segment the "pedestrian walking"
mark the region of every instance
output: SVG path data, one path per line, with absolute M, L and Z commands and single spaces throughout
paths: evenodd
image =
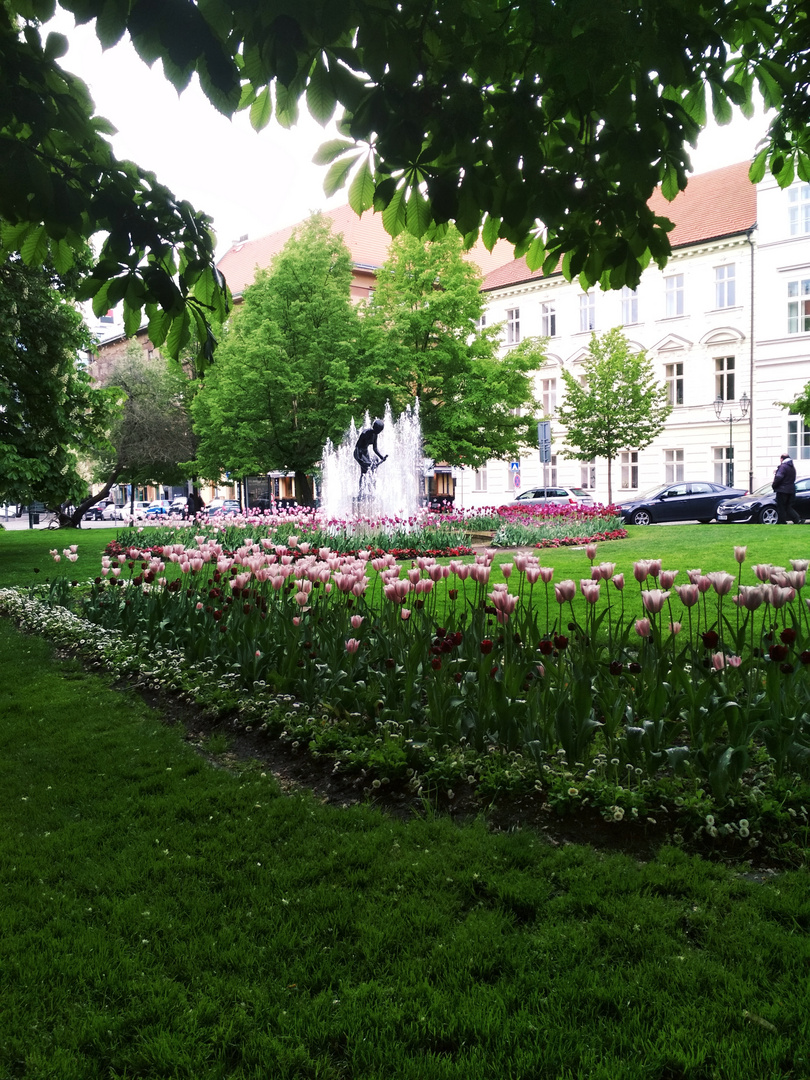
M 787 453 L 780 456 L 780 463 L 775 472 L 772 486 L 776 496 L 776 504 L 779 524 L 786 524 L 788 518 L 795 523 L 801 523 L 801 518 L 794 508 L 796 471 L 793 461 Z

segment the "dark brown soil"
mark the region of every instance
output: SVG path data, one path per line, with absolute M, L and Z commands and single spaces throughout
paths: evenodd
M 491 804 L 482 803 L 470 785 L 458 785 L 451 800 L 441 792 L 428 804 L 401 783 L 374 789 L 366 773 L 334 773 L 331 759 L 314 759 L 304 750 L 260 731 L 247 731 L 232 721 L 208 717 L 201 710 L 151 692 L 140 692 L 144 700 L 162 714 L 168 724 L 183 723 L 187 741 L 217 767 L 239 768 L 250 762 L 274 776 L 283 792 L 308 791 L 323 804 L 343 808 L 359 804 L 371 805 L 401 821 L 424 815 L 428 810 L 446 815 L 461 825 L 483 818 L 492 832 L 533 829 L 551 845 L 584 844 L 607 853 L 624 853 L 642 861 L 653 859 L 661 846 L 676 843 L 691 853 L 735 866 L 760 880 L 773 874 L 779 862 L 772 853 L 740 846 L 741 841 L 707 841 L 677 834 L 673 823 L 660 820 L 655 826 L 624 819 L 620 822 L 606 821 L 597 810 L 587 808 L 562 816 L 549 806 L 540 792 L 523 795 L 503 795 Z M 215 755 L 208 752 L 207 741 L 216 734 L 227 738 L 227 751 Z

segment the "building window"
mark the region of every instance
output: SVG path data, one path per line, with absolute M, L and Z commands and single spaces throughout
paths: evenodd
M 482 313 L 479 318 L 477 324 L 479 330 L 483 330 L 487 324 L 487 317 L 486 313 Z
M 715 267 L 715 308 L 733 307 L 736 303 L 736 288 L 735 269 L 734 265 Z
M 551 416 L 554 412 L 556 408 L 556 378 L 550 378 L 541 380 L 541 393 L 544 415 Z
M 673 317 L 683 315 L 684 311 L 684 274 L 677 274 L 665 277 L 665 285 L 666 317 Z
M 579 328 L 580 332 L 593 331 L 596 325 L 595 320 L 595 295 L 590 293 L 582 293 L 579 298 Z
M 788 334 L 810 332 L 810 278 L 797 281 L 788 282 Z
M 581 476 L 580 485 L 583 489 L 590 490 L 594 490 L 596 486 L 596 465 L 594 460 L 581 463 Z
M 543 302 L 541 305 L 541 334 L 545 337 L 554 337 L 556 334 L 556 306 L 554 302 Z
M 621 452 L 621 489 L 638 489 L 638 452 Z
M 804 183 L 789 189 L 788 196 L 789 230 L 791 236 L 810 234 L 810 184 Z
M 507 309 L 507 336 L 506 340 L 508 345 L 517 344 L 520 340 L 520 313 L 519 308 Z
M 683 404 L 683 362 L 677 362 L 665 365 L 665 377 L 667 388 L 668 403 L 674 406 Z
M 487 492 L 487 470 L 486 465 L 482 467 L 474 470 L 474 491 L 479 492 Z
M 638 296 L 637 291 L 629 288 L 629 286 L 624 286 L 621 293 L 622 307 L 622 325 L 628 325 L 638 323 Z
M 733 447 L 727 446 L 714 448 L 714 482 L 728 486 L 734 486 L 734 466 Z
M 791 417 L 788 421 L 788 432 L 787 451 L 794 460 L 805 459 L 810 459 L 810 428 L 800 417 Z
M 725 401 L 731 401 L 735 399 L 735 358 L 731 357 L 715 358 L 715 397 Z
M 665 484 L 682 482 L 684 479 L 684 449 L 664 450 L 665 466 Z

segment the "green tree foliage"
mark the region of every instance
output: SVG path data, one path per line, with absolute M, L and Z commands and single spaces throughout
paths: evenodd
M 86 495 L 87 483 L 79 473 L 79 461 L 102 447 L 109 420 L 109 396 L 93 388 L 85 370 L 79 366 L 79 351 L 90 347 L 90 338 L 81 316 L 69 298 L 67 286 L 52 273 L 25 265 L 18 257 L 10 257 L 0 264 L 0 502 L 13 501 L 22 502 L 41 501 L 53 509 L 65 502 L 77 502 Z
M 437 460 L 476 468 L 491 458 L 513 458 L 534 439 L 534 416 L 539 407 L 533 396 L 532 375 L 544 361 L 544 348 L 536 341 L 496 357 L 497 328 L 480 329 L 483 304 L 480 273 L 463 255 L 463 241 L 455 229 L 435 241 L 420 240 L 405 233 L 392 243 L 389 259 L 378 274 L 374 295 L 366 314 L 369 359 L 361 377 L 363 400 L 372 411 L 381 414 L 387 399 L 396 414 L 418 398 L 426 453 Z
M 200 440 L 197 456 L 198 474 L 217 480 L 225 470 L 237 476 L 274 470 L 295 471 L 297 500 L 303 503 L 312 498 L 307 475 L 317 466 L 327 437 L 339 442 L 357 405 L 353 388 L 359 363 L 360 322 L 350 297 L 351 257 L 341 237 L 332 234 L 330 221 L 316 214 L 296 231 L 267 271 L 260 271 L 228 325 L 217 353 L 217 362 L 208 372 L 193 404 L 194 426 Z
M 608 464 L 608 499 L 612 502 L 612 463 L 621 451 L 644 449 L 660 433 L 672 408 L 667 399 L 666 386 L 655 381 L 653 366 L 646 354 L 633 352 L 621 330 L 616 328 L 599 337 L 592 335 L 588 356 L 582 366 L 583 384 L 566 369 L 562 373 L 566 389 L 564 402 L 558 406 L 556 418 L 565 429 L 568 446 L 563 451 L 564 456 L 583 461 L 604 457 Z
M 96 475 L 106 483 L 99 497 L 106 495 L 114 483 L 121 481 L 134 485 L 179 483 L 188 476 L 179 464 L 193 457 L 196 444 L 192 431 L 190 404 L 192 386 L 178 363 L 164 360 L 158 354 L 148 357 L 136 340 L 128 344 L 126 355 L 112 367 L 107 382 L 108 389 L 117 395 L 118 411 L 111 426 L 109 440 L 112 452 L 99 460 Z
M 275 118 L 285 127 L 295 123 L 300 100 L 324 124 L 340 109 L 342 137 L 322 147 L 328 193 L 349 182 L 349 200 L 357 210 L 382 209 L 387 230 L 423 236 L 433 223 L 455 222 L 471 243 L 481 227 L 487 244 L 507 237 L 534 267 L 557 267 L 586 284 L 635 285 L 651 257 L 662 265 L 669 251 L 667 220 L 653 216 L 646 203 L 658 184 L 669 199 L 687 184 L 690 151 L 710 112 L 723 124 L 738 110 L 750 116 L 757 93 L 775 113 L 768 138 L 751 169 L 755 181 L 769 168 L 783 187 L 797 175 L 810 182 L 810 102 L 808 98 L 808 12 L 804 0 L 731 0 L 721 5 L 695 0 L 438 0 L 430 6 L 414 0 L 349 0 L 341 4 L 283 4 L 275 0 L 60 0 L 59 6 L 94 26 L 102 45 L 111 46 L 127 32 L 146 63 L 161 59 L 166 76 L 181 91 L 195 73 L 214 106 L 227 115 L 244 108 L 258 130 Z M 3 241 L 34 265 L 49 255 L 56 266 L 66 265 L 78 240 L 104 228 L 110 235 L 86 290 L 102 308 L 123 299 L 130 332 L 145 309 L 155 343 L 171 327 L 168 349 L 175 356 L 194 326 L 211 352 L 206 314 L 223 315 L 228 295 L 214 267 L 208 221 L 131 163 L 115 162 L 85 87 L 57 64 L 67 45 L 59 34 L 42 41 L 35 21 L 50 18 L 56 0 L 2 0 L 0 7 L 0 66 L 7 91 L 0 96 L 0 215 L 10 223 Z

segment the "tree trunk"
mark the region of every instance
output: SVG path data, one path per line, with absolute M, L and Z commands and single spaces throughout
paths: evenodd
M 54 510 L 59 522 L 59 528 L 80 528 L 82 519 L 87 510 L 109 495 L 111 489 L 122 470 L 118 467 L 108 479 L 101 491 L 82 500 L 70 513 L 63 511 L 61 507 Z

